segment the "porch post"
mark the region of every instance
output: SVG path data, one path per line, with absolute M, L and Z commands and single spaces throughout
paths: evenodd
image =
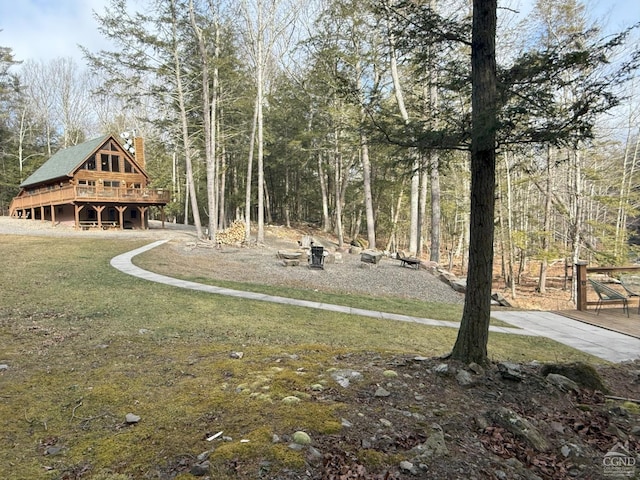
M 75 217 L 75 229 L 79 229 L 80 227 L 80 213 L 81 211 L 84 207 L 84 205 L 76 205 L 78 204 L 74 205 Z
M 587 261 L 578 261 L 575 266 L 577 274 L 576 277 L 577 283 L 576 302 L 577 306 L 577 310 L 582 311 L 587 311 Z
M 51 216 L 52 226 L 55 226 L 55 207 L 54 205 L 50 205 L 51 212 Z
M 97 206 L 93 205 L 94 210 L 97 212 L 98 228 L 102 228 L 102 212 L 106 207 L 106 205 L 101 205 Z
M 124 229 L 124 212 L 126 211 L 127 207 L 128 206 L 117 206 L 115 207 L 119 214 L 119 226 L 120 230 Z
M 148 207 L 143 206 L 139 206 L 137 207 L 140 213 L 140 225 L 141 229 L 145 229 L 145 231 L 148 227 L 146 220 L 146 213 L 148 209 Z

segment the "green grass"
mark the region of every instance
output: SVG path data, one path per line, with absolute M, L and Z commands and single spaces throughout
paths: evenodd
M 109 266 L 111 257 L 143 245 L 138 241 L 0 236 L 2 294 L 0 298 L 0 363 L 10 365 L 8 370 L 0 372 L 0 469 L 5 479 L 95 478 L 109 480 L 170 477 L 179 463 L 213 447 L 205 438 L 221 429 L 235 441 L 219 444 L 210 457 L 215 478 L 239 478 L 228 463 L 240 455 L 269 460 L 272 475 L 280 468 L 300 468 L 304 455 L 271 442 L 272 433 L 292 433 L 303 428 L 316 436 L 337 431 L 343 405 L 313 400 L 312 384 L 326 380 L 328 368 L 349 365 L 349 354 L 365 355 L 369 352 L 432 356 L 446 353 L 455 341 L 456 330 L 354 316 L 207 294 L 156 284 L 125 275 Z M 491 358 L 519 361 L 594 361 L 591 357 L 546 339 L 491 334 L 490 349 Z M 298 392 L 303 399 L 304 407 L 282 406 L 281 398 Z M 130 412 L 143 417 L 136 426 L 125 425 L 124 416 Z M 244 351 L 243 360 L 230 359 L 230 351 Z M 44 455 L 52 445 L 63 449 L 57 455 Z M 237 442 L 240 438 L 251 440 L 247 445 Z

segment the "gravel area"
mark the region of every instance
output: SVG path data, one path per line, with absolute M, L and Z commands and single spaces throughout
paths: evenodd
M 169 243 L 158 248 L 158 253 L 163 257 L 158 272 L 205 276 L 217 279 L 268 284 L 374 295 L 389 295 L 407 298 L 415 298 L 427 301 L 460 304 L 464 303 L 464 296 L 456 292 L 427 270 L 402 267 L 399 261 L 384 256 L 378 265 L 363 264 L 358 254 L 343 253 L 341 263 L 326 263 L 324 269 L 310 269 L 306 264 L 285 267 L 277 257 L 277 251 L 296 249 L 298 243 L 278 227 L 267 228 L 264 246 L 238 247 L 223 246 L 216 248 L 204 243 L 197 243 L 194 228 L 167 223 L 163 230 L 158 222 L 150 222 L 150 230 L 99 230 L 77 231 L 71 227 L 43 222 L 0 217 L 0 234 L 10 234 L 81 238 L 136 238 L 154 240 L 169 238 Z M 330 251 L 335 251 L 335 245 L 329 240 L 323 239 L 318 242 Z
M 283 266 L 283 262 L 277 256 L 278 250 L 293 250 L 298 248 L 295 242 L 272 238 L 267 235 L 266 240 L 267 245 L 244 248 L 231 247 L 211 248 L 204 248 L 193 243 L 172 242 L 165 246 L 160 247 L 165 254 L 165 260 L 175 260 L 163 267 L 169 271 L 194 271 L 191 266 L 196 264 L 200 272 L 210 278 L 313 289 L 373 295 L 395 296 L 405 298 L 414 298 L 427 301 L 460 304 L 464 303 L 464 295 L 458 293 L 427 270 L 402 267 L 399 260 L 383 257 L 377 266 L 361 262 L 359 254 L 342 253 L 342 259 L 336 263 L 325 263 L 324 269 L 312 269 L 304 262 L 297 266 Z M 329 242 L 323 241 L 325 248 L 332 252 L 336 249 Z M 179 257 L 180 265 L 174 263 Z

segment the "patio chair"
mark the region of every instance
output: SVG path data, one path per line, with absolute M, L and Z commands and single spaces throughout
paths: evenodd
M 598 314 L 603 304 L 616 303 L 621 303 L 623 306 L 623 310 L 629 318 L 628 300 L 628 296 L 604 284 L 591 279 L 588 279 L 597 294 L 599 299 L 596 308 L 596 314 Z
M 622 275 L 620 278 L 621 285 L 624 289 L 629 297 L 638 297 L 640 300 L 640 276 L 636 275 Z M 640 314 L 640 301 L 639 299 L 638 313 Z

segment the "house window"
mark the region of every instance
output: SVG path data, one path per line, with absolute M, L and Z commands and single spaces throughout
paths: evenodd
M 89 170 L 96 170 L 96 163 L 95 158 L 91 158 L 86 161 L 84 165 L 84 169 Z
M 111 171 L 114 172 L 118 172 L 120 171 L 119 162 L 119 156 L 117 155 L 111 155 Z
M 125 159 L 123 160 L 124 164 L 124 169 L 125 173 L 130 173 L 134 172 L 134 170 L 130 162 Z
M 103 183 L 105 187 L 112 187 L 116 188 L 120 187 L 120 181 L 113 181 L 105 180 Z
M 107 154 L 101 154 L 101 170 L 104 171 L 109 171 L 109 155 Z

